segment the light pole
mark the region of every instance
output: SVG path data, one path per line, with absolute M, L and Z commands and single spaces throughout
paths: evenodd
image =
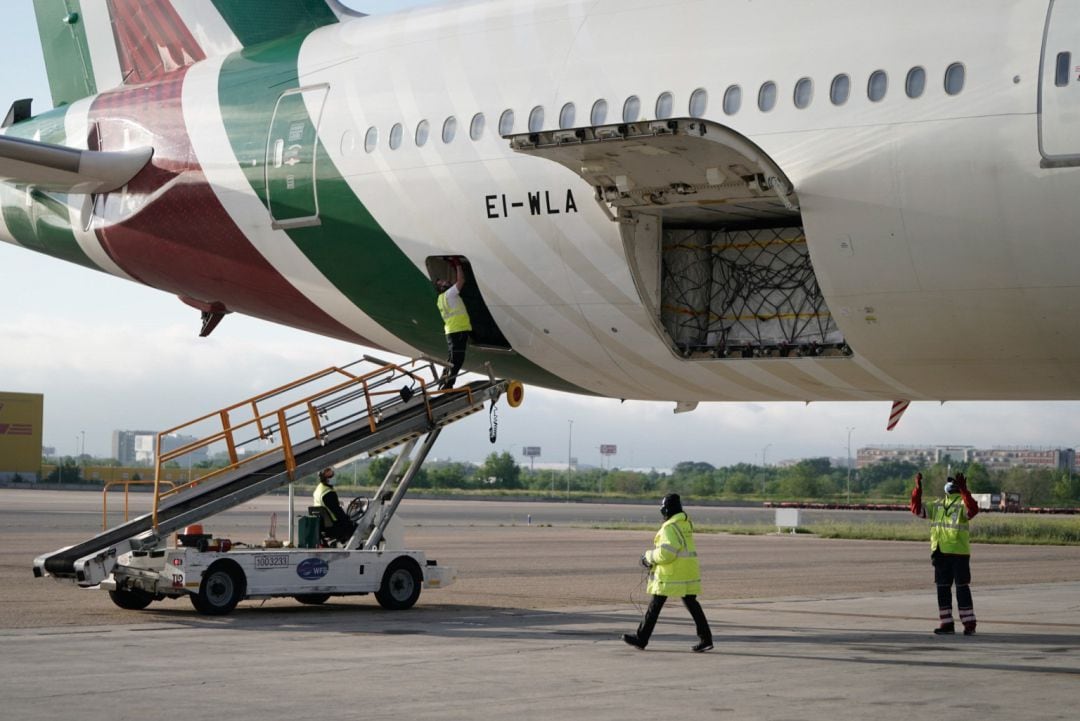
M 81 441 L 80 452 L 80 459 L 82 459 L 85 454 L 85 429 L 80 432 Z
M 569 420 L 568 443 L 568 455 L 567 478 L 567 500 L 569 503 L 570 495 L 570 483 L 572 471 L 572 430 L 573 420 Z
M 765 492 L 765 485 L 767 477 L 765 473 L 766 461 L 766 454 L 767 450 L 771 447 L 772 443 L 769 443 L 763 448 L 762 453 L 762 494 L 764 498 Z
M 848 427 L 847 430 L 847 502 L 850 506 L 850 496 L 851 474 L 852 467 L 851 448 L 851 435 L 855 427 Z

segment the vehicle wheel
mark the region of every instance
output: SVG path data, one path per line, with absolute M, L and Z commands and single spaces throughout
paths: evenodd
M 123 609 L 130 610 L 143 610 L 154 600 L 154 596 L 146 591 L 139 589 L 127 589 L 119 588 L 115 590 L 109 591 L 109 595 L 114 604 Z
M 329 594 L 318 594 L 314 593 L 312 594 L 305 594 L 297 595 L 294 597 L 299 603 L 310 605 L 320 605 L 326 602 L 332 596 Z
M 245 590 L 245 581 L 242 571 L 233 564 L 215 563 L 204 575 L 197 596 L 192 597 L 192 604 L 198 612 L 207 615 L 225 615 L 231 612 L 244 596 Z
M 388 566 L 384 574 L 380 588 L 375 595 L 380 605 L 384 608 L 391 610 L 404 610 L 412 607 L 419 597 L 422 587 L 422 578 L 421 571 L 416 561 L 411 558 L 402 556 L 396 559 Z

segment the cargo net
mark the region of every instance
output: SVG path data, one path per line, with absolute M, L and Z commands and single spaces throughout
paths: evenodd
M 802 228 L 772 228 L 756 230 L 725 231 L 703 230 L 664 230 L 662 259 L 661 320 L 679 352 L 686 357 L 789 357 L 851 354 L 821 294 L 811 263 Z

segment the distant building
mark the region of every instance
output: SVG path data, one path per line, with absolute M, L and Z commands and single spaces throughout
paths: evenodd
M 156 462 L 156 453 L 157 433 L 153 431 L 125 431 L 117 430 L 113 432 L 112 455 L 124 466 L 151 465 Z M 196 437 L 174 434 L 170 434 L 162 437 L 162 451 L 168 452 L 198 441 Z M 208 449 L 204 447 L 190 453 L 190 463 L 195 464 L 208 460 Z M 186 456 L 181 466 L 189 460 Z
M 154 450 L 156 442 L 156 432 L 150 431 L 114 430 L 112 436 L 112 457 L 118 460 L 122 466 L 133 466 L 139 464 L 150 465 L 154 460 Z
M 885 461 L 908 462 L 921 467 L 951 461 L 957 463 L 978 463 L 990 470 L 1006 470 L 1012 468 L 1044 468 L 1052 470 L 1072 470 L 1076 463 L 1076 450 L 1069 448 L 1019 447 L 1004 446 L 985 449 L 979 449 L 972 446 L 876 446 L 860 448 L 857 453 L 856 468 L 861 468 Z

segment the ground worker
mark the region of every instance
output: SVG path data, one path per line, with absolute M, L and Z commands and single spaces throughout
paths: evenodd
M 465 359 L 469 336 L 472 330 L 472 326 L 468 312 L 460 294 L 465 282 L 465 273 L 460 259 L 453 257 L 448 260 L 456 272 L 456 279 L 454 283 L 441 278 L 434 282 L 438 293 L 437 305 L 443 320 L 448 349 L 447 363 L 449 367 L 443 374 L 439 388 L 446 389 L 452 388 Z
M 339 542 L 344 543 L 348 542 L 355 530 L 355 525 L 341 506 L 338 495 L 332 484 L 332 480 L 335 474 L 333 467 L 327 467 L 318 473 L 319 482 L 313 494 L 313 506 L 325 508 L 329 516 L 330 525 L 324 529 L 325 535 Z
M 969 492 L 964 474 L 958 472 L 955 478 L 949 477 L 944 487 L 945 496 L 926 505 L 922 503 L 922 474 L 917 472 L 910 507 L 913 514 L 931 520 L 931 558 L 935 573 L 940 622 L 934 633 L 939 635 L 955 633 L 952 605 L 952 586 L 955 582 L 958 609 L 965 635 L 975 635 L 976 622 L 971 591 L 970 552 L 968 521 L 979 512 L 978 504 Z
M 695 652 L 710 651 L 713 647 L 711 630 L 697 597 L 700 592 L 700 571 L 693 536 L 693 525 L 682 507 L 680 496 L 674 493 L 664 496 L 660 510 L 665 522 L 654 537 L 654 547 L 642 555 L 641 564 L 650 570 L 647 590 L 653 596 L 636 634 L 623 634 L 623 642 L 642 650 L 648 643 L 662 608 L 669 596 L 681 597 L 694 620 L 699 643 L 691 648 Z

